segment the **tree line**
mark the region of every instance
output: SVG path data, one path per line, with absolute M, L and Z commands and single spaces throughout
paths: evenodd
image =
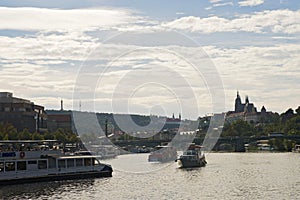
M 59 128 L 54 132 L 37 133 L 37 132 L 33 133 L 29 132 L 25 127 L 22 131 L 18 132 L 17 130 L 12 124 L 4 122 L 0 122 L 0 140 L 58 140 L 62 142 L 69 143 L 79 142 L 80 140 L 74 132 Z

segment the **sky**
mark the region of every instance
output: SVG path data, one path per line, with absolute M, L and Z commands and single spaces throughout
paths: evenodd
M 168 116 L 182 114 L 183 118 L 192 119 L 209 114 L 233 110 L 237 89 L 243 99 L 248 95 L 259 111 L 263 105 L 269 111 L 281 113 L 290 108 L 296 109 L 299 105 L 300 89 L 300 0 L 191 0 L 187 2 L 179 0 L 152 1 L 140 0 L 68 0 L 64 1 L 2 0 L 0 4 L 0 91 L 14 92 L 14 96 L 28 99 L 48 109 L 60 109 L 60 99 L 64 99 L 64 109 L 101 112 L 148 114 Z

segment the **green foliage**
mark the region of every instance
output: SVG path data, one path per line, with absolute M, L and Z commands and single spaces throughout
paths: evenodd
M 299 114 L 300 116 L 300 106 L 297 106 L 299 107 L 295 110 L 298 116 Z
M 16 128 L 14 128 L 11 124 L 7 123 L 1 123 L 0 121 L 0 140 L 47 140 L 51 140 L 55 139 L 64 142 L 69 142 L 71 143 L 80 141 L 76 134 L 72 132 L 61 129 L 59 129 L 53 133 L 46 132 L 45 134 L 37 133 L 30 133 L 26 128 L 22 131 L 21 132 L 17 132 Z
M 225 137 L 228 136 L 232 137 L 235 136 L 261 136 L 265 135 L 266 136 L 270 133 L 282 133 L 285 135 L 300 135 L 300 105 L 296 110 L 296 115 L 293 110 L 294 109 L 289 109 L 285 112 L 280 115 L 274 115 L 272 119 L 271 119 L 267 122 L 255 124 L 253 123 L 247 123 L 246 121 L 240 120 L 235 121 L 231 123 L 228 122 L 224 124 L 224 126 L 223 131 L 221 136 Z
M 242 120 L 238 120 L 231 123 L 226 123 L 223 129 L 222 136 L 252 136 L 254 133 L 254 129 L 255 131 L 254 125 Z
M 44 139 L 47 140 L 54 140 L 55 138 L 54 139 L 54 134 L 52 134 L 48 132 L 47 131 L 44 135 Z
M 0 138 L 3 140 L 14 140 L 18 139 L 18 134 L 16 128 L 14 128 L 14 126 L 8 123 L 5 123 L 1 122 L 0 125 Z
M 28 140 L 32 139 L 32 134 L 27 130 L 29 129 L 24 129 L 23 131 L 19 133 L 18 138 L 20 140 Z
M 32 140 L 43 140 L 44 138 L 41 134 L 37 133 L 33 133 L 32 136 Z
M 284 140 L 280 138 L 274 138 L 270 140 L 269 139 L 269 143 L 274 149 L 275 150 L 279 151 L 283 151 L 287 150 L 285 148 Z

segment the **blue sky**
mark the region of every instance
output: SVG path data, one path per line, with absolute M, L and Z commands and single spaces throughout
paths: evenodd
M 82 109 L 100 112 L 129 112 L 141 114 L 152 114 L 169 115 L 180 112 L 187 118 L 193 118 L 216 111 L 225 111 L 232 110 L 237 88 L 242 96 L 248 95 L 259 109 L 264 105 L 269 110 L 283 112 L 289 108 L 295 108 L 299 106 L 300 82 L 299 58 L 300 48 L 300 2 L 295 0 L 208 0 L 199 1 L 193 0 L 186 2 L 180 0 L 154 1 L 139 0 L 67 1 L 19 1 L 5 0 L 0 2 L 0 90 L 14 92 L 15 96 L 27 98 L 50 109 L 58 109 L 60 100 L 64 99 L 66 109 L 78 109 L 78 102 L 82 101 Z M 225 97 L 216 96 L 213 88 L 221 86 Z M 112 107 L 112 99 L 118 96 L 116 109 Z M 203 72 L 213 68 L 217 76 Z M 214 104 L 225 104 L 216 110 Z M 128 88 L 119 87 L 118 83 L 126 84 Z M 217 84 L 212 86 L 209 79 L 215 80 Z M 201 69 L 198 75 L 195 67 Z M 218 98 L 220 102 L 215 102 L 213 98 Z M 117 108 L 128 108 L 125 111 Z M 148 48 L 147 54 L 143 48 Z M 195 102 L 191 106 L 188 102 Z M 149 49 L 155 47 L 156 51 Z M 148 82 L 142 83 L 141 79 Z

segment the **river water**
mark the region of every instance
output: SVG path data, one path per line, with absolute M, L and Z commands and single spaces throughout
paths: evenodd
M 279 199 L 300 199 L 300 154 L 294 153 L 210 153 L 206 155 L 208 163 L 206 167 L 188 170 L 178 169 L 177 163 L 173 162 L 165 164 L 147 162 L 147 154 L 135 154 L 118 156 L 117 158 L 104 161 L 110 164 L 114 167 L 113 177 L 107 178 L 65 181 L 38 183 L 7 186 L 0 187 L 0 198 L 3 199 L 169 199 Z

